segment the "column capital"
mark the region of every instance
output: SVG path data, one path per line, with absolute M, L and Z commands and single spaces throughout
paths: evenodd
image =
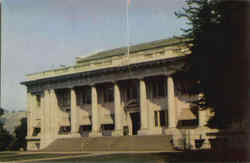
M 89 86 L 92 87 L 96 87 L 96 83 L 90 83 Z
M 145 78 L 144 76 L 140 76 L 135 79 L 139 80 L 143 80 L 144 82 Z
M 116 84 L 118 84 L 119 81 L 117 80 L 112 80 L 111 83 Z

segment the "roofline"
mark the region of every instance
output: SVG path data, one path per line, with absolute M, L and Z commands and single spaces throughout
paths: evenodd
M 122 66 L 112 67 L 100 69 L 87 71 L 83 72 L 80 72 L 69 74 L 57 76 L 45 78 L 34 80 L 21 82 L 20 84 L 28 86 L 31 85 L 41 83 L 51 82 L 60 80 L 65 79 L 70 79 L 78 77 L 84 77 L 82 76 L 92 75 L 97 73 L 106 72 L 111 72 L 117 70 L 127 70 L 128 68 L 142 66 L 151 65 L 155 63 L 159 63 L 172 62 L 179 61 L 184 59 L 188 57 L 189 56 L 179 56 L 181 57 L 177 57 L 165 59 L 161 60 L 144 62 L 140 63 L 136 63 L 128 65 Z
M 179 39 L 174 42 L 170 43 L 167 43 L 163 45 L 158 45 L 157 47 L 157 43 L 155 47 L 144 48 L 137 50 L 131 50 L 130 52 L 132 53 L 141 52 L 139 51 L 150 50 L 165 47 L 181 44 L 186 42 L 192 39 L 188 38 L 182 37 L 172 37 L 172 38 L 166 39 L 162 39 L 144 43 L 140 43 L 135 45 L 132 45 L 131 48 L 135 47 L 140 45 L 153 43 L 156 42 L 161 42 L 161 41 L 174 39 L 174 38 Z M 27 74 L 27 75 L 24 76 L 28 76 L 26 77 L 37 74 L 42 73 L 58 70 L 63 70 L 71 68 L 76 67 L 84 63 L 89 62 L 95 60 L 99 60 L 115 56 L 120 56 L 125 54 L 125 52 L 121 52 L 108 56 L 100 56 L 98 59 L 94 58 L 87 59 L 82 58 L 82 62 L 80 58 L 78 62 L 76 59 L 76 65 L 67 66 L 62 68 L 57 68 L 44 71 L 36 72 Z M 116 48 L 99 52 L 95 54 L 92 55 L 94 55 L 106 52 L 106 53 L 110 51 L 115 50 L 122 49 L 120 50 L 127 48 L 125 47 L 119 47 L 121 48 Z M 88 57 L 93 56 L 91 55 L 87 56 L 85 57 Z
M 179 37 L 175 37 L 180 39 L 182 40 L 176 40 L 175 42 L 171 43 L 167 43 L 163 45 L 159 45 L 154 47 L 144 48 L 137 50 L 132 50 L 129 52 L 131 53 L 135 53 L 141 51 L 154 49 L 159 48 L 171 46 L 176 45 L 183 43 L 184 43 L 189 40 L 192 40 L 188 38 Z M 174 39 L 175 38 L 171 38 L 167 39 L 163 39 L 149 42 L 143 43 L 138 44 L 130 46 L 131 50 L 132 48 L 140 45 L 154 43 L 154 42 L 158 42 L 166 40 Z M 110 57 L 123 55 L 127 52 L 121 52 L 119 53 L 118 53 L 108 56 L 99 57 L 99 59 L 109 58 Z M 82 58 L 84 60 L 80 61 L 82 60 L 77 61 L 79 65 L 80 64 L 86 62 L 87 62 L 94 60 L 98 60 L 94 58 L 87 59 L 86 57 L 86 59 Z M 120 50 L 127 48 L 125 47 L 119 47 L 121 48 L 117 48 L 104 51 L 97 53 L 94 55 L 98 54 L 111 51 L 114 50 L 122 49 Z

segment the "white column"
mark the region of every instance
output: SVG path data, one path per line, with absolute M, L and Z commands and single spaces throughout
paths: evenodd
M 27 128 L 28 126 L 27 131 L 27 135 L 28 137 L 32 136 L 32 119 L 31 121 L 32 115 L 32 99 L 33 101 L 32 96 L 33 95 L 29 92 L 27 92 Z
M 121 136 L 123 134 L 122 129 L 122 119 L 121 115 L 122 113 L 121 102 L 121 98 L 120 91 L 118 83 L 114 83 L 114 104 L 115 120 L 115 130 L 113 134 L 115 136 Z
M 58 109 L 57 106 L 57 102 L 55 90 L 51 89 L 52 90 L 45 90 L 43 95 L 41 98 L 41 135 L 41 142 L 40 149 L 42 149 L 46 147 L 55 140 L 57 133 L 58 135 L 57 117 L 55 110 Z
M 48 131 L 47 133 L 48 129 L 47 126 L 48 120 L 47 113 L 46 115 L 48 104 L 48 100 L 47 102 L 49 94 L 48 90 L 45 90 L 41 99 L 41 110 L 42 108 L 41 113 L 41 141 L 40 148 L 42 149 L 46 147 L 47 143 Z
M 51 106 L 50 107 L 51 112 L 52 124 L 51 122 L 50 126 L 51 124 L 52 134 L 55 138 L 58 134 L 57 121 L 57 116 L 56 112 L 58 108 L 57 104 L 57 100 L 56 93 L 54 89 L 53 89 L 51 90 L 50 91 L 50 102 Z
M 174 83 L 173 78 L 169 76 L 167 79 L 167 86 L 168 86 L 167 88 L 168 92 L 167 96 L 168 102 L 168 122 L 169 128 L 176 128 L 177 123 L 176 118 L 176 109 L 175 100 L 174 87 Z
M 75 89 L 72 88 L 71 91 L 71 134 L 76 136 L 80 136 L 79 132 L 78 117 L 78 110 L 77 106 L 76 93 Z
M 146 134 L 145 131 L 146 130 L 148 129 L 148 110 L 147 105 L 146 88 L 145 81 L 141 79 L 140 81 L 139 79 L 140 95 L 140 114 L 141 124 L 141 128 L 138 134 L 140 135 L 144 135 Z
M 53 130 L 52 126 L 53 122 L 53 118 L 51 114 L 52 112 L 51 102 L 52 102 L 51 98 L 50 94 L 51 96 L 51 90 L 46 90 L 45 93 L 45 124 L 46 122 L 45 127 L 45 129 L 46 133 L 45 133 L 47 138 L 45 139 L 50 139 L 52 135 L 52 130 Z
M 90 136 L 100 136 L 100 127 L 98 117 L 99 117 L 98 114 L 98 104 L 97 99 L 98 101 L 97 94 L 96 86 L 91 86 L 91 96 L 92 100 L 91 98 L 92 103 L 91 107 L 92 117 L 92 133 L 91 131 Z

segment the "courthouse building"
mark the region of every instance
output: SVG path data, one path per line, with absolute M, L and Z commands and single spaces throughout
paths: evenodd
M 174 79 L 173 75 L 177 72 L 182 69 L 190 52 L 189 45 L 185 43 L 185 39 L 167 39 L 131 46 L 129 56 L 126 48 L 121 48 L 99 52 L 88 56 L 80 57 L 76 58 L 76 64 L 72 66 L 27 75 L 27 81 L 21 83 L 27 86 L 27 111 L 28 123 L 27 138 L 28 150 L 44 149 L 55 140 L 61 138 L 88 137 L 121 136 L 162 135 L 178 135 L 178 131 L 182 131 L 185 129 L 193 130 L 197 138 L 204 136 L 204 130 L 208 116 L 208 112 L 199 110 L 199 108 L 192 107 L 187 101 L 191 99 L 181 94 L 180 94 L 178 81 Z

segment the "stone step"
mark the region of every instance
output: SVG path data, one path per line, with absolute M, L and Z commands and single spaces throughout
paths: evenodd
M 46 148 L 41 151 L 51 151 L 56 152 L 54 151 L 69 152 L 93 151 L 165 151 L 170 152 L 175 151 L 171 143 L 171 137 L 169 136 L 122 136 L 120 137 L 91 137 L 71 138 L 57 139 Z

